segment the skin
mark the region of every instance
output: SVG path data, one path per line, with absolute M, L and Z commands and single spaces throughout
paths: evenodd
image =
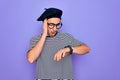
M 52 28 L 52 29 L 47 26 L 47 23 L 52 23 L 57 24 L 61 22 L 62 21 L 58 18 L 52 18 L 48 19 L 44 19 L 43 24 L 42 33 L 41 37 L 34 47 L 27 52 L 27 61 L 28 59 L 29 63 L 32 63 L 37 60 L 38 56 L 39 57 L 44 46 L 45 40 L 47 36 L 54 37 L 56 34 L 58 30 L 56 27 Z M 81 55 L 83 55 L 89 52 L 90 52 L 90 48 L 85 44 L 80 44 L 80 45 L 72 47 L 73 51 L 73 53 Z M 70 49 L 68 48 L 65 48 L 61 49 L 57 52 L 55 54 L 53 60 L 57 61 L 61 61 L 60 60 L 68 55 L 69 55 Z
M 56 27 L 53 27 L 52 29 L 48 27 L 47 26 L 48 36 L 53 37 L 54 37 L 58 30 Z M 61 22 L 62 21 L 58 18 L 51 18 L 47 20 L 48 23 L 52 23 L 57 24 Z

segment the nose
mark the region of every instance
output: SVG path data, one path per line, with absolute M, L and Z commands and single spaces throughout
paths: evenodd
M 55 27 L 52 29 L 55 31 L 59 30 Z

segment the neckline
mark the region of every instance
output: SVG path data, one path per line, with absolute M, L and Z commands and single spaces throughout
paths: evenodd
M 46 37 L 49 38 L 53 38 L 57 36 L 59 32 L 56 32 L 55 36 L 52 37 L 48 36 Z

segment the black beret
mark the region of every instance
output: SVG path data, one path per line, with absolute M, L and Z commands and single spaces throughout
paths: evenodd
M 62 14 L 62 10 L 55 8 L 49 8 L 45 9 L 45 10 L 42 14 L 37 20 L 38 21 L 44 21 L 45 18 L 50 19 L 48 18 L 56 17 L 61 19 Z

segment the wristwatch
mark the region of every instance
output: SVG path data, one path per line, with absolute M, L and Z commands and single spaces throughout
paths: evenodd
M 68 53 L 72 54 L 73 52 L 73 50 L 71 46 L 69 45 L 68 45 L 63 48 L 69 48 L 70 50 L 70 52 Z

